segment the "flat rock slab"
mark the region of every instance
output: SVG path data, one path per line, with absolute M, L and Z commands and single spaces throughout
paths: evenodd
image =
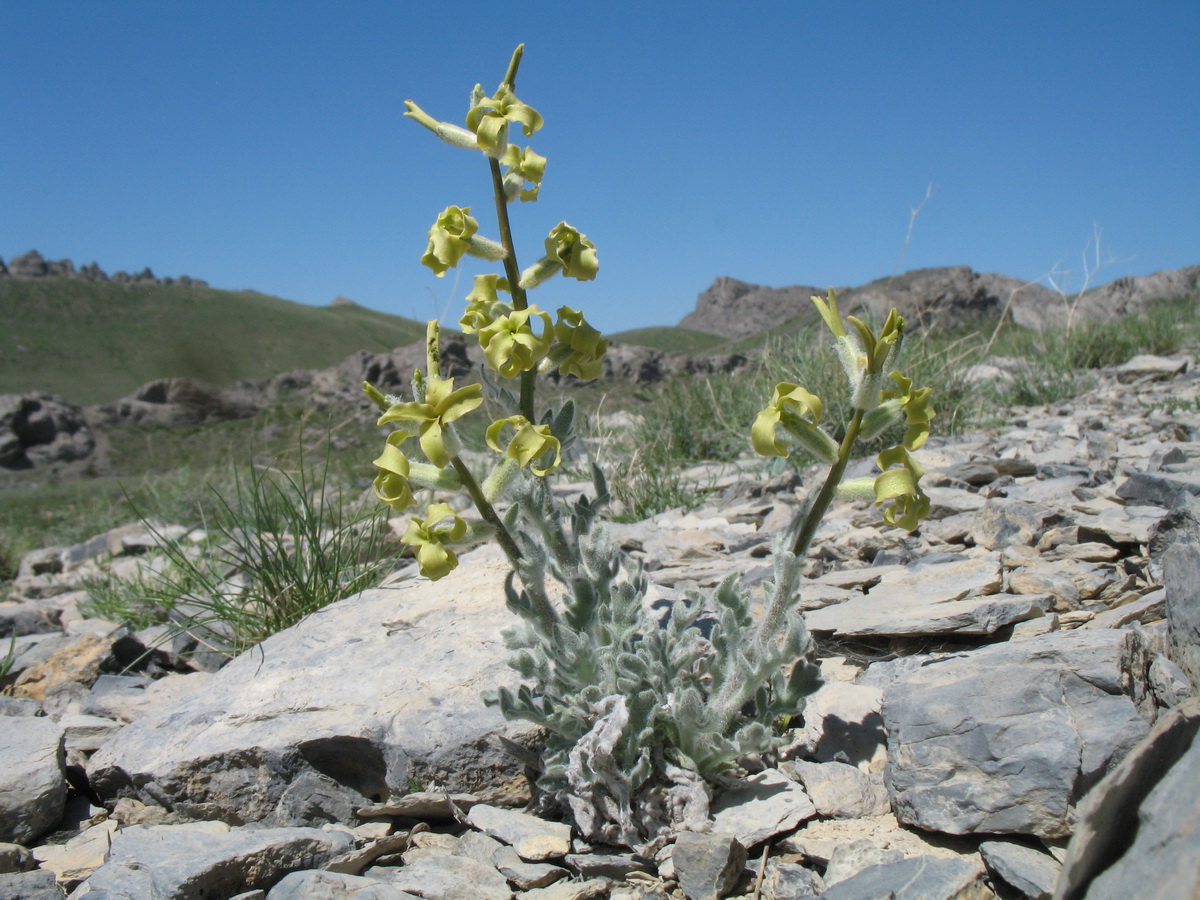
M 887 780 L 893 808 L 901 821 L 924 829 L 949 833 L 1019 833 L 1054 839 L 1072 834 L 1075 803 L 1147 733 L 1149 727 L 1126 691 L 1137 689 L 1136 680 L 1148 666 L 1139 636 L 1131 631 L 1076 631 L 1049 634 L 936 660 L 896 680 L 884 692 L 882 714 L 888 734 Z
M 777 834 L 792 830 L 801 822 L 816 815 L 816 808 L 802 787 L 778 770 L 768 769 L 742 780 L 739 787 L 723 792 L 712 805 L 712 833 L 733 835 L 747 849 Z
M 963 860 L 924 856 L 871 866 L 853 876 L 830 887 L 821 896 L 822 900 L 878 900 L 885 897 L 895 900 L 982 900 L 996 896 L 985 885 L 978 870 Z
M 517 811 L 484 804 L 480 804 L 473 807 L 467 815 L 467 823 L 482 832 L 512 847 L 523 860 L 534 862 L 565 856 L 571 849 L 571 826 L 565 823 L 547 821 L 538 817 Z
M 884 566 L 838 573 L 837 585 L 846 586 L 856 582 L 865 592 L 844 602 L 807 612 L 806 621 L 810 630 L 848 636 L 900 636 L 954 634 L 990 634 L 1002 627 L 1043 615 L 1047 604 L 1041 595 L 997 595 L 1002 585 L 999 555 L 989 554 L 979 558 L 963 558 L 927 562 L 919 560 L 907 566 Z M 820 580 L 833 579 L 834 572 Z
M 159 706 L 122 730 L 92 757 L 88 770 L 93 785 L 103 797 L 125 796 L 186 811 L 197 818 L 303 824 L 276 811 L 298 805 L 284 793 L 302 774 L 320 775 L 343 787 L 359 806 L 404 792 L 410 775 L 456 793 L 522 782 L 519 765 L 491 743 L 491 736 L 507 727 L 500 712 L 481 703 L 480 691 L 516 681 L 499 634 L 514 621 L 505 607 L 503 585 L 507 566 L 497 548 L 487 547 L 464 556 L 459 569 L 435 584 L 422 579 L 368 591 L 331 605 L 235 659 L 182 700 Z
M 47 718 L 22 716 L 5 716 L 0 721 L 0 841 L 27 845 L 56 826 L 62 816 L 67 790 L 64 767 L 63 728 Z
M 1144 740 L 1092 791 L 1080 806 L 1080 825 L 1068 848 L 1056 896 L 1117 898 L 1146 896 L 1149 885 L 1155 897 L 1200 897 L 1200 821 L 1196 799 L 1200 794 L 1200 698 L 1193 698 L 1162 716 Z
M 107 861 L 71 896 L 88 900 L 119 900 L 138 898 L 230 897 L 247 891 L 268 888 L 290 872 L 318 867 L 353 846 L 353 839 L 347 833 L 306 828 L 213 831 L 192 826 L 137 826 L 122 829 L 114 836 Z

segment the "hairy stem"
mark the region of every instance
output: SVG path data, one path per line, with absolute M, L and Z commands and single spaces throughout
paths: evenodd
M 482 518 L 496 529 L 497 540 L 513 565 L 523 557 L 519 547 L 479 485 L 473 474 L 459 456 L 455 455 L 450 461 Z
M 807 505 L 802 513 L 806 517 L 791 548 L 794 555 L 800 557 L 806 554 L 818 527 L 841 481 L 850 459 L 850 452 L 856 440 L 862 423 L 863 410 L 856 410 L 839 447 L 838 459 L 830 469 L 822 486 L 811 505 Z
M 519 286 L 521 271 L 517 261 L 508 212 L 508 203 L 503 184 L 503 177 L 498 159 L 488 158 L 492 178 L 497 216 L 502 246 L 506 249 L 506 255 L 503 261 L 513 300 L 514 309 L 521 310 L 528 308 L 527 292 Z M 535 422 L 534 398 L 536 374 L 533 370 L 520 373 L 520 412 L 529 422 Z M 514 56 L 514 60 L 519 61 L 520 47 Z

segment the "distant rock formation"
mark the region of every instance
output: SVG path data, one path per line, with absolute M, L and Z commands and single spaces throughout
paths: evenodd
M 680 327 L 730 338 L 745 337 L 799 316 L 808 316 L 812 308 L 809 298 L 814 293 L 824 294 L 822 289 L 809 286 L 798 286 L 779 288 L 758 286 L 727 277 L 718 277 L 709 288 L 698 296 L 695 310 L 679 322 Z
M 1157 272 L 1147 276 L 1122 278 L 1068 298 L 1039 284 L 997 274 L 978 273 L 966 266 L 920 269 L 877 280 L 860 287 L 837 289 L 840 309 L 882 319 L 894 305 L 912 328 L 947 327 L 977 324 L 1007 317 L 1018 325 L 1038 330 L 1086 320 L 1102 320 L 1135 312 L 1148 301 L 1163 298 L 1200 295 L 1200 266 Z M 696 309 L 681 320 L 679 326 L 732 339 L 742 338 L 796 318 L 816 319 L 816 311 L 808 298 L 813 294 L 824 295 L 826 290 L 807 286 L 769 288 L 719 276 L 711 287 L 697 297 Z
M 23 394 L 0 394 L 0 470 L 21 470 L 84 459 L 92 453 L 96 444 L 80 407 L 60 397 L 44 392 L 31 392 Z
M 94 262 L 77 269 L 71 259 L 53 261 L 44 259 L 38 251 L 32 250 L 25 254 L 14 258 L 6 264 L 0 257 L 0 279 L 9 278 L 18 279 L 65 278 L 90 281 L 109 281 L 120 284 L 146 284 L 195 286 L 206 287 L 208 282 L 184 275 L 178 278 L 157 278 L 148 266 L 136 274 L 118 271 L 109 276 Z

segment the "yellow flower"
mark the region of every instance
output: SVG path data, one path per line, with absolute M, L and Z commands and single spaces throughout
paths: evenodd
M 466 296 L 467 308 L 459 323 L 464 334 L 472 334 L 489 325 L 498 317 L 508 314 L 512 309 L 511 305 L 499 298 L 498 291 L 510 292 L 510 287 L 506 278 L 494 273 L 474 275 L 474 285 L 472 291 Z
M 478 221 L 469 215 L 471 207 L 463 208 L 449 206 L 441 213 L 428 233 L 429 242 L 420 262 L 432 270 L 438 277 L 442 277 L 448 269 L 455 267 L 469 249 L 471 240 L 478 228 Z
M 554 462 L 545 468 L 530 465 L 531 471 L 540 476 L 544 476 L 559 466 L 561 462 L 561 443 L 551 434 L 549 425 L 533 425 L 521 414 L 495 421 L 486 431 L 486 442 L 493 450 L 517 461 L 521 468 L 553 450 Z M 500 433 L 506 425 L 517 431 L 505 450 L 501 448 L 498 441 Z
M 395 404 L 377 420 L 380 425 L 398 421 L 411 421 L 417 424 L 420 446 L 429 461 L 440 468 L 446 467 L 453 455 L 447 444 L 444 427 L 481 405 L 483 401 L 482 387 L 476 383 L 453 391 L 453 378 L 445 379 L 432 374 L 427 378 L 425 401 Z
M 372 463 L 381 470 L 374 480 L 374 491 L 379 500 L 398 512 L 402 512 L 414 503 L 411 487 L 408 480 L 410 469 L 409 461 L 398 445 L 411 436 L 408 432 L 398 430 L 388 436 L 382 455 Z
M 919 483 L 925 471 L 911 456 L 905 446 L 896 446 L 881 452 L 877 458 L 877 463 L 882 472 L 874 481 L 875 504 L 880 505 L 892 501 L 883 511 L 883 518 L 886 523 L 912 531 L 918 527 L 920 520 L 929 514 L 931 506 L 930 498 L 925 494 Z
M 924 444 L 930 433 L 930 420 L 935 414 L 929 402 L 932 389 L 927 387 L 916 390 L 912 389 L 913 381 L 898 372 L 892 372 L 890 377 L 896 382 L 897 389 L 883 391 L 882 396 L 883 402 L 898 401 L 904 414 L 906 427 L 903 444 L 908 450 L 916 451 Z
M 468 529 L 465 521 L 454 513 L 450 506 L 444 503 L 434 503 L 429 506 L 424 519 L 412 518 L 409 522 L 402 540 L 414 549 L 418 561 L 421 574 L 432 580 L 438 580 L 458 566 L 457 556 L 445 547 L 445 543 L 460 541 L 466 534 Z
M 553 327 L 550 316 L 535 306 L 530 306 L 523 310 L 515 310 L 494 320 L 478 330 L 480 345 L 490 366 L 504 377 L 514 377 L 522 372 L 534 369 L 550 350 Z M 533 316 L 543 321 L 543 336 L 535 335 L 530 321 Z
M 467 114 L 466 122 L 468 130 L 475 134 L 479 146 L 489 156 L 502 158 L 508 147 L 507 132 L 510 121 L 521 125 L 525 136 L 529 137 L 543 125 L 543 119 L 538 112 L 518 99 L 509 84 L 501 84 L 494 97 L 480 97 Z M 477 85 L 477 93 L 482 93 Z
M 503 178 L 506 197 L 509 201 L 517 197 L 523 202 L 535 201 L 543 179 L 547 160 L 528 147 L 522 150 L 515 145 L 509 145 L 500 163 L 509 167 Z M 524 187 L 526 182 L 531 182 L 534 186 L 530 190 Z
M 825 462 L 833 463 L 837 459 L 838 449 L 836 442 L 817 425 L 823 413 L 823 407 L 820 399 L 802 387 L 791 383 L 778 383 L 771 401 L 758 415 L 751 429 L 752 444 L 756 452 L 764 456 L 789 456 L 788 444 L 778 439 L 777 426 L 781 426 L 799 444 Z
M 557 312 L 558 320 L 554 326 L 555 346 L 551 349 L 550 356 L 561 375 L 573 375 L 583 381 L 598 378 L 603 372 L 602 360 L 607 350 L 607 342 L 602 339 L 600 333 L 586 322 L 582 313 L 563 305 Z

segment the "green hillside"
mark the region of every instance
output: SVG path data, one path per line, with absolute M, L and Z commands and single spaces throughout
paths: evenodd
M 648 347 L 668 352 L 680 352 L 697 355 L 718 352 L 717 348 L 727 343 L 727 339 L 717 335 L 671 326 L 662 326 L 630 330 L 606 336 L 610 340 L 619 343 Z
M 110 401 L 125 396 L 144 383 L 161 377 L 191 377 L 218 384 L 277 374 L 298 368 L 323 368 L 358 350 L 384 351 L 423 339 L 424 324 L 355 306 L 312 307 L 251 291 L 228 291 L 190 285 L 124 284 L 63 278 L 0 279 L 0 394 L 43 389 L 84 405 Z

